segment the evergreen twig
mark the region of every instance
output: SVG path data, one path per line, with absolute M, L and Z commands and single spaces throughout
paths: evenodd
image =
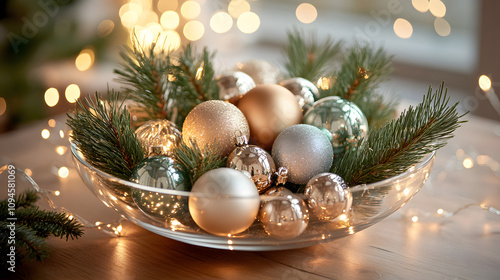
M 195 139 L 190 139 L 189 143 L 182 142 L 174 152 L 174 157 L 180 168 L 180 171 L 184 174 L 187 179 L 188 188 L 191 189 L 192 186 L 197 179 L 206 172 L 216 168 L 225 166 L 226 161 L 226 157 L 222 157 L 217 151 L 217 147 L 215 143 L 211 145 L 207 145 L 202 152 Z
M 335 42 L 329 36 L 325 41 L 320 43 L 314 36 L 310 38 L 308 43 L 297 30 L 288 33 L 288 42 L 285 49 L 285 67 L 290 77 L 301 77 L 313 82 L 315 82 L 325 73 L 329 73 L 333 71 L 332 67 L 333 65 L 334 59 L 340 51 L 343 41 Z
M 82 101 L 78 101 L 77 106 L 73 115 L 68 115 L 67 124 L 73 130 L 72 136 L 77 146 L 84 156 L 87 162 L 102 171 L 117 177 L 128 180 L 135 165 L 145 157 L 140 143 L 136 137 L 135 133 L 130 126 L 130 115 L 128 111 L 118 99 L 118 93 L 109 90 L 108 95 L 109 101 L 103 101 L 97 92 L 94 97 L 87 97 Z
M 410 166 L 417 164 L 423 156 L 444 146 L 447 140 L 453 137 L 453 133 L 464 121 L 459 119 L 465 115 L 458 115 L 457 110 L 458 103 L 448 108 L 449 98 L 445 89 L 443 82 L 433 95 L 431 86 L 422 103 L 415 107 L 410 107 L 402 113 L 398 119 L 391 121 L 379 129 L 372 130 L 368 137 L 363 140 L 357 149 L 348 150 L 338 164 L 332 167 L 332 172 L 342 177 L 349 186 L 372 183 L 398 175 L 408 170 Z

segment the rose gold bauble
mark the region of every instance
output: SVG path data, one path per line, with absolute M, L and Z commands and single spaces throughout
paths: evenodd
M 227 102 L 216 100 L 210 100 L 202 103 L 193 108 L 187 116 L 183 124 L 182 133 L 182 138 L 184 142 L 189 143 L 190 139 L 195 139 L 202 151 L 208 145 L 212 145 L 215 143 L 220 150 L 220 154 L 224 156 L 228 154 L 236 148 L 235 139 L 236 135 L 240 135 L 249 136 L 249 127 L 244 115 L 237 107 Z
M 268 84 L 257 86 L 245 94 L 238 103 L 238 107 L 245 116 L 250 127 L 250 143 L 257 145 L 267 150 L 270 150 L 275 139 L 281 131 L 290 126 L 301 123 L 302 119 L 302 110 L 294 95 L 287 89 L 281 86 L 273 84 Z

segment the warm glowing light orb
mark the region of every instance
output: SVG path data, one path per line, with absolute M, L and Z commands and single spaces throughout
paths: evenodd
M 75 103 L 80 96 L 80 88 L 75 84 L 71 84 L 66 88 L 65 93 L 65 97 L 69 103 Z
M 63 166 L 58 169 L 58 176 L 62 178 L 67 178 L 69 175 L 69 170 L 68 168 Z
M 211 18 L 210 22 L 210 26 L 214 32 L 219 33 L 224 33 L 230 30 L 233 24 L 233 20 L 231 16 L 228 13 L 224 12 L 216 12 Z
M 43 139 L 48 139 L 50 137 L 50 133 L 49 130 L 45 129 L 44 128 L 41 132 L 41 135 Z
M 303 3 L 299 5 L 298 6 L 296 10 L 296 16 L 299 21 L 303 23 L 307 24 L 311 23 L 315 21 L 317 17 L 317 10 L 312 4 L 308 3 Z
M 463 161 L 463 166 L 467 169 L 469 169 L 473 167 L 474 165 L 474 163 L 472 159 L 470 158 L 465 158 Z
M 56 88 L 50 88 L 48 89 L 47 89 L 44 95 L 44 99 L 48 107 L 53 107 L 58 104 L 59 98 L 59 94 Z
M 245 0 L 233 0 L 229 3 L 228 8 L 228 13 L 234 18 L 238 18 L 242 13 L 249 12 L 250 10 L 250 4 Z
M 183 29 L 183 33 L 186 38 L 187 39 L 191 41 L 196 41 L 200 39 L 204 34 L 204 26 L 201 22 L 197 21 L 190 21 L 188 22 L 187 22 Z
M 415 9 L 416 10 L 422 13 L 424 13 L 428 11 L 429 7 L 429 0 L 412 0 L 412 5 Z
M 179 15 L 174 11 L 166 11 L 161 15 L 160 22 L 163 27 L 167 29 L 172 29 L 172 30 L 177 28 L 179 24 L 180 20 Z
M 237 25 L 239 30 L 244 33 L 249 34 L 253 33 L 259 29 L 260 25 L 260 19 L 258 15 L 252 12 L 245 12 L 240 15 L 237 20 Z
M 83 49 L 77 57 L 75 61 L 75 64 L 78 70 L 83 71 L 87 70 L 93 65 L 94 61 L 94 53 L 92 49 Z
M 432 15 L 433 15 L 440 18 L 445 16 L 446 12 L 446 7 L 444 3 L 440 0 L 430 0 L 429 3 L 429 9 Z
M 195 1 L 187 1 L 183 3 L 181 7 L 181 13 L 184 18 L 189 19 L 193 19 L 199 16 L 201 12 L 201 7 L 199 3 Z
M 449 23 L 445 19 L 441 18 L 436 18 L 434 22 L 434 26 L 435 30 L 440 36 L 445 37 L 451 34 L 451 27 Z
M 413 28 L 410 22 L 405 19 L 401 18 L 399 18 L 395 20 L 393 27 L 395 34 L 399 37 L 403 39 L 407 39 L 411 37 L 413 32 Z
M 159 0 L 157 4 L 157 6 L 158 10 L 162 13 L 169 10 L 176 10 L 178 5 L 178 4 L 177 0 Z
M 102 38 L 107 36 L 108 35 L 113 31 L 115 26 L 113 21 L 111 20 L 104 20 L 99 24 L 98 29 L 98 36 Z
M 483 91 L 489 91 L 491 88 L 491 81 L 489 77 L 485 75 L 481 75 L 479 78 L 478 83 L 480 87 Z

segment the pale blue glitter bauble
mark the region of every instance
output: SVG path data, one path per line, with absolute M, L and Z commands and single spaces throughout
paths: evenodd
M 305 184 L 314 176 L 320 173 L 329 171 L 333 162 L 333 151 L 331 143 L 327 136 L 319 128 L 305 124 L 297 124 L 289 127 L 280 133 L 273 144 L 272 151 L 272 156 L 277 167 L 287 167 L 289 172 L 288 182 L 298 184 Z
M 335 155 L 343 154 L 349 148 L 354 148 L 362 138 L 366 137 L 368 133 L 368 123 L 366 118 L 359 108 L 354 103 L 336 96 L 332 96 L 321 99 L 315 103 L 306 113 L 303 119 L 303 123 L 315 126 L 323 130 L 331 140 Z

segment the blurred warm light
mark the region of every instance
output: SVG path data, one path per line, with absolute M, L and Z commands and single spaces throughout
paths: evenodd
M 444 212 L 444 210 L 440 208 L 440 209 L 437 210 L 437 214 L 442 215 Z
M 75 61 L 75 64 L 78 70 L 83 71 L 87 70 L 93 65 L 94 61 L 94 53 L 92 49 L 83 49 L 78 56 Z
M 486 155 L 478 155 L 476 159 L 477 163 L 480 165 L 484 165 L 488 164 L 489 160 L 490 162 L 490 157 Z
M 48 89 L 47 89 L 44 95 L 44 99 L 47 105 L 47 106 L 51 107 L 56 106 L 59 100 L 59 94 L 56 88 L 50 88 Z
M 201 11 L 201 8 L 199 3 L 194 1 L 187 1 L 183 3 L 181 7 L 181 13 L 184 18 L 189 19 L 193 19 L 199 16 Z
M 251 11 L 250 10 L 250 4 L 245 0 L 233 0 L 229 3 L 228 7 L 228 11 L 230 15 L 234 18 L 238 18 L 242 13 Z
M 478 82 L 480 87 L 483 91 L 489 91 L 491 88 L 491 81 L 489 77 L 485 75 L 481 75 Z
M 56 190 L 54 193 L 55 196 L 59 196 L 60 195 L 60 191 Z
M 323 90 L 327 90 L 331 87 L 332 81 L 332 79 L 330 78 L 324 77 L 320 77 L 316 83 L 317 87 Z
M 164 51 L 168 53 L 173 51 L 179 48 L 181 44 L 181 39 L 179 34 L 175 31 L 171 30 L 166 30 L 168 31 L 162 31 L 158 38 L 156 46 L 154 50 L 154 51 L 158 53 Z
M 347 219 L 347 215 L 346 214 L 342 214 L 339 216 L 339 220 L 344 221 Z
M 237 25 L 240 31 L 244 33 L 249 34 L 253 33 L 259 28 L 260 24 L 260 19 L 257 14 L 256 14 L 252 12 L 245 12 L 240 15 L 237 20 Z
M 140 14 L 136 24 L 138 25 L 145 26 L 152 23 L 158 24 L 159 22 L 159 18 L 157 13 L 153 11 L 149 10 L 148 11 L 144 11 L 144 12 Z
M 203 67 L 199 67 L 197 70 L 195 77 L 197 80 L 201 80 L 201 79 L 203 76 Z
M 176 10 L 178 5 L 178 4 L 177 0 L 159 0 L 157 4 L 157 6 L 158 10 L 162 13 L 169 10 Z
M 128 12 L 131 11 L 135 12 L 136 14 L 140 14 L 142 11 L 142 7 L 140 4 L 132 2 L 128 3 L 127 3 L 121 6 L 119 10 L 119 16 L 122 17 Z
M 444 37 L 449 35 L 451 33 L 451 29 L 450 25 L 445 19 L 441 18 L 436 18 L 434 22 L 434 27 L 436 31 L 439 35 Z
M 311 4 L 307 3 L 302 3 L 297 7 L 296 11 L 296 15 L 299 21 L 303 23 L 307 24 L 311 23 L 315 21 L 317 17 L 317 11 L 315 7 Z
M 210 22 L 210 26 L 214 32 L 219 33 L 224 33 L 230 30 L 233 24 L 233 20 L 231 16 L 228 13 L 224 12 L 216 12 L 211 18 Z
M 59 130 L 59 132 L 60 138 L 64 138 L 64 134 L 65 135 L 63 130 Z
M 0 116 L 4 114 L 6 110 L 7 106 L 6 102 L 4 98 L 0 97 Z
M 53 119 L 49 119 L 48 122 L 49 127 L 55 127 L 56 125 L 56 121 Z
M 56 146 L 56 150 L 55 148 L 57 154 L 62 155 L 64 155 L 67 150 L 67 147 L 63 146 L 58 146 L 57 148 Z
M 410 22 L 405 19 L 401 18 L 398 18 L 394 23 L 393 28 L 396 35 L 401 38 L 404 39 L 410 38 L 412 34 L 413 30 L 413 28 Z
M 41 135 L 43 139 L 48 139 L 50 137 L 50 133 L 49 130 L 45 129 L 44 128 L 41 132 Z
M 26 175 L 30 176 L 34 175 L 32 173 L 32 170 L 27 168 L 23 171 L 27 174 Z
M 422 13 L 424 13 L 428 11 L 429 7 L 429 0 L 412 0 L 412 4 L 415 9 L 416 10 Z
M 417 222 L 418 222 L 419 219 L 418 216 L 414 216 L 411 218 L 412 222 L 416 223 Z
M 204 34 L 204 27 L 202 23 L 198 21 L 191 21 L 187 22 L 183 29 L 183 33 L 186 38 L 191 41 L 196 41 L 200 39 Z
M 135 11 L 127 11 L 120 17 L 122 25 L 130 29 L 131 28 L 136 24 L 139 17 L 139 14 Z
M 467 169 L 468 169 L 472 168 L 474 164 L 472 159 L 470 158 L 465 158 L 463 161 L 463 166 Z
M 113 21 L 111 20 L 104 20 L 99 24 L 98 29 L 98 36 L 102 38 L 110 34 L 113 30 L 115 26 Z
M 163 13 L 160 19 L 160 22 L 163 27 L 167 29 L 172 29 L 172 30 L 177 28 L 179 24 L 180 19 L 178 14 L 174 11 L 167 11 Z
M 433 15 L 436 17 L 444 17 L 446 13 L 446 7 L 444 3 L 440 0 L 430 0 L 429 3 L 429 9 L 432 15 Z
M 63 166 L 64 167 L 60 167 L 58 171 L 58 176 L 62 178 L 67 178 L 69 174 L 69 170 L 68 168 Z
M 65 96 L 68 102 L 73 103 L 75 103 L 80 96 L 80 88 L 75 84 L 71 84 L 66 88 L 65 92 Z

